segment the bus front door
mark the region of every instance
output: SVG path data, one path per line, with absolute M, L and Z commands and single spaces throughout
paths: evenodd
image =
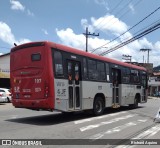
M 112 94 L 113 102 L 112 100 L 113 106 L 112 104 L 113 108 L 117 108 L 120 107 L 119 104 L 120 103 L 119 100 L 120 102 L 119 98 L 120 100 L 119 96 L 120 98 L 119 89 L 119 85 L 121 82 L 121 71 L 118 69 L 114 69 L 113 67 L 112 72 L 112 86 L 113 84 Z
M 80 71 L 81 73 L 80 66 L 80 62 L 74 61 L 67 61 L 67 66 L 68 70 L 67 68 L 68 79 L 69 89 L 68 87 L 69 91 L 69 110 L 79 110 L 81 106 L 80 95 L 80 80 L 81 76 Z

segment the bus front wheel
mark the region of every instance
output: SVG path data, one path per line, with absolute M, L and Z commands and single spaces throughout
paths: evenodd
M 93 111 L 94 115 L 98 116 L 99 115 L 103 114 L 104 108 L 104 102 L 102 98 L 100 97 L 96 97 L 94 101 L 93 107 Z

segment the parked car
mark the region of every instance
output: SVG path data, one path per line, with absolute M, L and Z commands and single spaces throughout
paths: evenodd
M 12 100 L 10 90 L 5 88 L 0 88 L 0 102 L 11 102 L 11 98 Z
M 7 100 L 6 96 L 4 92 L 0 92 L 0 103 L 5 102 L 7 102 Z

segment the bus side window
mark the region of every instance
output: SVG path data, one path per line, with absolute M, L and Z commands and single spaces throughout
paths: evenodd
M 88 68 L 89 72 L 88 70 L 89 74 L 89 79 L 92 80 L 97 80 L 98 76 L 97 69 L 96 65 L 97 65 L 95 60 L 92 60 L 88 59 Z
M 130 83 L 130 72 L 129 68 L 123 68 L 123 69 L 122 73 L 123 71 L 122 76 L 122 82 L 125 83 Z
M 86 58 L 83 58 L 83 69 L 84 79 L 88 79 L 87 70 L 87 62 Z
M 131 73 L 131 82 L 134 84 L 140 83 L 140 74 L 138 70 L 133 70 L 132 68 Z
M 58 76 L 63 76 L 63 63 L 62 56 L 61 52 L 57 51 L 54 51 L 54 57 L 55 71 L 55 75 Z
M 103 81 L 105 80 L 105 67 L 104 63 L 100 62 L 97 62 L 97 68 L 98 76 L 98 80 Z
M 110 80 L 110 76 L 109 65 L 110 64 L 106 63 L 106 78 L 109 83 Z

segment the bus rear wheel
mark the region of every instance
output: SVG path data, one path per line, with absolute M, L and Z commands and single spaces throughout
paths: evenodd
M 93 107 L 93 111 L 94 115 L 99 116 L 97 115 L 102 115 L 104 111 L 104 102 L 102 98 L 100 97 L 96 97 L 94 101 Z

